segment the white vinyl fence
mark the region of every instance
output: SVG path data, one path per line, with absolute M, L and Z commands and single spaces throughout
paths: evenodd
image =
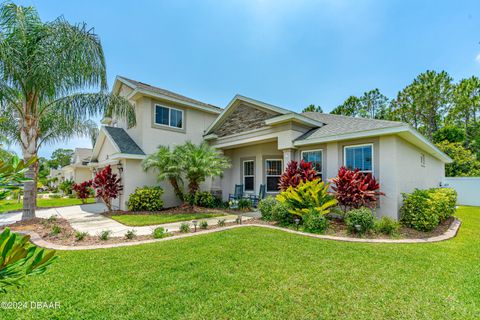
M 445 177 L 443 186 L 453 188 L 457 191 L 458 195 L 458 204 L 461 205 L 480 206 L 480 177 Z

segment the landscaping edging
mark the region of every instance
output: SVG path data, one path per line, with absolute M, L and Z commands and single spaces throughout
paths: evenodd
M 200 235 L 208 234 L 243 227 L 260 227 L 278 230 L 294 234 L 315 238 L 337 241 L 349 242 L 372 243 L 430 243 L 444 241 L 455 237 L 462 222 L 458 219 L 455 219 L 452 223 L 447 231 L 441 235 L 429 238 L 421 239 L 375 239 L 355 238 L 343 237 L 315 234 L 302 232 L 270 225 L 258 224 L 257 223 L 228 226 L 194 233 L 190 233 L 158 239 L 145 240 L 141 241 L 120 243 L 101 245 L 69 246 L 53 244 L 42 239 L 37 233 L 32 231 L 18 232 L 19 233 L 31 235 L 31 242 L 38 246 L 50 249 L 59 250 L 70 250 L 74 251 L 79 250 L 86 250 L 103 249 L 127 246 L 131 246 L 180 239 Z

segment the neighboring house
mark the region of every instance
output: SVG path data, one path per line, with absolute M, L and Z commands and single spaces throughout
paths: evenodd
M 57 188 L 59 184 L 63 181 L 63 173 L 61 169 L 53 169 L 51 167 L 49 173 L 46 178 L 48 179 L 50 187 Z
M 92 153 L 92 149 L 86 148 L 75 148 L 73 156 L 70 164 L 61 168 L 63 179 L 61 180 L 72 180 L 76 183 L 80 183 L 92 179 L 92 169 L 88 166 Z
M 117 76 L 113 91 L 127 97 L 137 108 L 137 126 L 127 130 L 125 123 L 106 118 L 93 152 L 91 165 L 98 168 L 111 163 L 121 175 L 125 188 L 124 193 L 118 203 L 121 209 L 125 209 L 125 202 L 136 187 L 157 184 L 153 172 L 144 173 L 141 168 L 141 160 L 155 151 L 158 145 L 175 145 L 190 140 L 196 143 L 206 140 L 232 161 L 232 167 L 224 172 L 223 177 L 209 181 L 202 186 L 205 190 L 220 191 L 225 201 L 232 192 L 236 184 L 244 184 L 245 193 L 257 194 L 261 184 L 265 184 L 268 194 L 274 195 L 278 193 L 278 181 L 288 161 L 304 159 L 312 162 L 319 173 L 319 177 L 326 181 L 336 176 L 339 168 L 344 165 L 352 169 L 357 168 L 364 172 L 373 174 L 379 181 L 386 196 L 381 198 L 377 211 L 377 215 L 397 218 L 402 199 L 401 192 L 411 192 L 415 188 L 426 188 L 439 186 L 444 176 L 444 165 L 452 160 L 416 131 L 406 124 L 399 122 L 365 119 L 310 112 L 300 114 L 237 94 L 224 110 L 165 90 Z M 167 207 L 178 204 L 172 189 L 166 182 L 161 184 L 166 191 L 164 199 Z

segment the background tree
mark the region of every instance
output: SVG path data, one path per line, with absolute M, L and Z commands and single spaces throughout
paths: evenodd
M 347 116 L 368 118 L 375 119 L 383 119 L 387 118 L 388 104 L 388 98 L 380 92 L 381 91 L 377 88 L 366 92 L 360 97 L 352 96 L 348 97 L 343 104 L 335 108 L 331 113 L 332 114 L 343 115 Z
M 75 152 L 71 149 L 65 149 L 61 148 L 54 151 L 53 150 L 51 157 L 49 161 L 49 167 L 54 169 L 58 169 L 68 165 L 70 164 L 74 153 Z
M 307 112 L 316 112 L 323 113 L 323 111 L 322 107 L 318 105 L 316 106 L 313 104 L 308 105 L 310 106 L 305 107 L 302 111 L 302 113 Z
M 97 115 L 115 116 L 126 119 L 130 126 L 135 125 L 135 114 L 133 106 L 125 99 L 107 92 L 106 73 L 104 54 L 99 38 L 85 23 L 72 25 L 61 17 L 49 22 L 42 22 L 36 10 L 32 7 L 24 7 L 9 3 L 5 3 L 0 6 L 0 112 L 7 120 L 0 122 L 0 132 L 20 145 L 24 157 L 27 161 L 37 156 L 38 151 L 42 144 L 63 141 L 74 136 L 88 136 L 93 124 L 88 118 Z M 38 166 L 36 162 L 29 169 L 25 175 L 32 180 L 25 183 L 22 220 L 35 217 L 36 199 L 36 190 Z M 91 92 L 99 88 L 100 92 Z M 89 92 L 83 93 L 86 88 Z
M 450 157 L 452 158 L 453 162 L 445 165 L 445 174 L 447 177 L 464 176 L 480 176 L 480 162 L 474 154 L 463 146 L 462 143 L 456 142 L 448 142 L 446 140 L 436 144 L 438 147 Z

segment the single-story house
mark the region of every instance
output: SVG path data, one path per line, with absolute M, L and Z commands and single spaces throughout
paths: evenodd
M 129 194 L 137 187 L 159 184 L 153 171 L 143 172 L 140 162 L 149 154 L 153 153 L 159 145 L 175 146 L 189 140 L 195 143 L 206 141 L 231 160 L 233 166 L 224 172 L 223 177 L 207 181 L 201 188 L 221 195 L 226 201 L 236 184 L 243 184 L 245 193 L 258 194 L 260 185 L 265 184 L 268 195 L 278 194 L 278 180 L 288 162 L 302 159 L 312 162 L 324 182 L 336 176 L 340 167 L 357 168 L 364 172 L 372 173 L 379 181 L 385 196 L 381 197 L 376 215 L 398 218 L 402 192 L 411 192 L 415 188 L 439 187 L 444 177 L 444 165 L 452 160 L 423 136 L 405 123 L 399 122 L 348 117 L 314 112 L 299 113 L 237 94 L 224 109 L 205 103 L 150 85 L 123 77 L 117 77 L 112 91 L 123 96 L 135 104 L 138 125 L 128 129 L 126 123 L 117 119 L 105 119 L 93 151 L 90 166 L 97 169 L 109 164 L 121 175 L 125 190 L 116 205 L 125 210 Z M 161 182 L 161 186 L 165 189 L 164 201 L 167 207 L 179 204 L 168 182 Z

